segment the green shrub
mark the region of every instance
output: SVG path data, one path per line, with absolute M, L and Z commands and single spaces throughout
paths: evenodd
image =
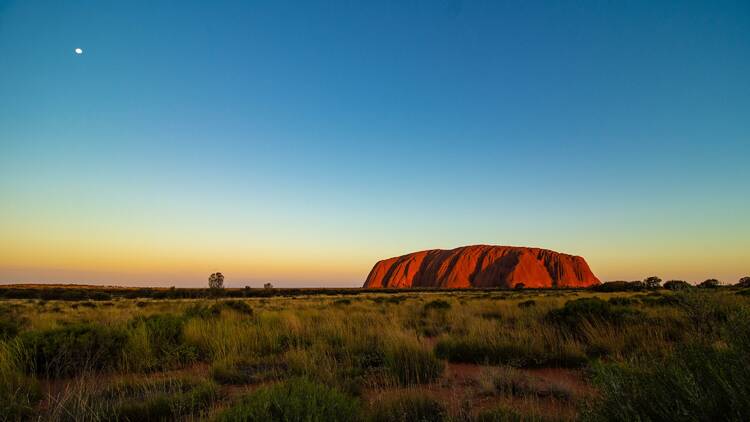
M 448 302 L 444 300 L 437 299 L 429 302 L 424 305 L 424 311 L 435 310 L 447 310 L 451 308 L 451 304 Z
M 627 297 L 613 297 L 608 300 L 609 305 L 610 304 L 616 306 L 629 306 L 638 303 L 638 300 L 633 298 Z
M 243 361 L 234 363 L 222 362 L 216 362 L 211 366 L 210 373 L 213 380 L 220 384 L 239 385 L 263 382 L 275 378 L 288 371 L 288 367 L 286 363 L 273 361 Z
M 10 421 L 33 420 L 36 413 L 35 409 L 42 396 L 38 383 L 33 379 L 24 376 L 7 370 L 7 367 L 0 371 L 0 420 L 5 421 Z
M 219 309 L 223 308 L 232 310 L 238 313 L 245 315 L 252 315 L 253 311 L 251 307 L 245 301 L 239 300 L 226 300 L 214 305 L 214 307 Z
M 446 408 L 438 401 L 430 396 L 413 391 L 403 393 L 393 394 L 379 400 L 373 404 L 369 413 L 369 420 L 373 422 L 440 422 L 448 419 L 448 414 Z
M 577 332 L 584 321 L 593 322 L 606 322 L 616 324 L 622 324 L 638 312 L 626 307 L 616 306 L 596 297 L 593 298 L 582 298 L 573 300 L 566 302 L 563 308 L 552 310 L 546 316 L 547 320 L 563 326 L 572 331 Z
M 599 399 L 588 409 L 587 419 L 596 421 L 665 420 L 710 421 L 746 421 L 750 411 L 750 366 L 746 365 L 750 358 L 750 310 L 744 305 L 723 303 L 708 295 L 702 294 L 685 298 L 685 308 L 691 317 L 701 321 L 710 320 L 711 330 L 698 326 L 692 336 L 692 342 L 681 346 L 672 354 L 663 359 L 642 359 L 634 363 L 602 365 L 595 367 L 594 380 L 600 392 Z M 723 341 L 717 342 L 711 340 L 718 333 L 723 334 Z M 721 317 L 711 316 L 718 313 Z
M 220 315 L 221 310 L 220 307 L 212 306 L 208 306 L 201 304 L 196 304 L 187 308 L 184 312 L 184 316 L 188 318 L 197 318 L 208 319 Z
M 155 361 L 153 366 L 157 368 L 168 368 L 185 364 L 197 360 L 198 354 L 198 350 L 193 346 L 184 343 L 184 339 L 183 328 L 186 320 L 182 317 L 170 314 L 156 314 L 146 317 L 141 317 L 137 318 L 131 322 L 130 326 L 134 328 L 141 324 L 145 327 L 147 333 L 150 352 Z
M 121 401 L 115 407 L 116 420 L 120 420 L 136 422 L 145 421 L 158 421 L 173 420 L 180 416 L 191 415 L 207 410 L 216 399 L 218 395 L 215 385 L 204 382 L 186 383 L 177 391 L 153 392 L 142 398 L 135 397 Z
M 517 342 L 510 339 L 506 341 L 485 341 L 481 339 L 464 337 L 462 338 L 446 338 L 439 341 L 435 348 L 435 352 L 438 357 L 445 358 L 452 362 L 483 364 L 503 364 L 518 367 L 542 367 L 546 366 L 579 367 L 587 363 L 587 357 L 581 352 L 576 350 L 560 349 L 559 350 L 547 347 L 542 349 Z
M 359 404 L 357 400 L 327 386 L 315 383 L 304 378 L 290 380 L 270 386 L 261 388 L 250 394 L 218 416 L 217 421 L 244 421 L 333 422 L 346 422 L 359 420 Z
M 444 364 L 435 356 L 433 352 L 422 347 L 418 343 L 405 342 L 389 347 L 385 353 L 385 366 L 393 377 L 402 385 L 408 385 L 428 383 L 440 377 L 444 368 Z
M 26 319 L 20 316 L 10 308 L 4 306 L 0 308 L 0 341 L 8 340 L 16 336 L 20 332 L 26 321 Z
M 716 279 L 708 279 L 698 284 L 698 286 L 696 287 L 703 288 L 711 288 L 709 289 L 717 288 L 720 286 L 720 282 Z
M 95 324 L 76 324 L 64 327 L 40 331 L 29 331 L 24 333 L 19 337 L 21 346 L 25 359 L 25 369 L 30 373 L 51 377 L 69 376 L 89 370 L 106 370 L 114 368 L 120 363 L 122 352 L 128 336 L 124 330 Z
M 663 286 L 665 288 L 669 290 L 682 290 L 691 288 L 693 286 L 688 283 L 684 281 L 680 280 L 670 280 L 666 282 L 665 282 Z

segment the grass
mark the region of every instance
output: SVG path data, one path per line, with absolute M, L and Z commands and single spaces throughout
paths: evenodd
M 750 357 L 750 296 L 738 294 L 747 290 L 720 288 L 648 291 L 418 291 L 321 295 L 287 295 L 279 288 L 270 296 L 221 298 L 170 298 L 188 294 L 177 289 L 161 298 L 60 290 L 41 300 L 33 296 L 0 301 L 0 420 L 197 420 L 430 420 L 463 421 L 545 420 L 553 412 L 565 420 L 747 420 L 750 413 L 750 376 L 746 363 Z M 586 388 L 573 388 L 567 379 L 540 377 L 534 371 L 563 371 Z
M 263 387 L 245 397 L 218 416 L 216 420 L 225 422 L 242 421 L 291 421 L 324 422 L 348 422 L 358 420 L 360 412 L 358 400 L 348 396 L 337 390 L 303 378 L 293 379 L 267 387 Z

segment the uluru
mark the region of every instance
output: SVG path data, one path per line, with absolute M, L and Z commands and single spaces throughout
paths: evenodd
M 539 248 L 485 245 L 471 245 L 448 250 L 437 249 L 421 251 L 382 260 L 375 264 L 364 283 L 364 288 L 403 288 L 414 287 L 455 288 L 490 287 L 513 288 L 520 284 L 527 288 L 567 288 L 586 287 L 600 283 L 599 279 L 593 274 L 584 258 Z

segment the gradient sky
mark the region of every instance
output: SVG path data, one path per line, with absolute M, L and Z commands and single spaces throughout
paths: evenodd
M 394 1 L 253 2 L 165 1 L 0 1 L 0 282 L 73 282 L 107 284 L 200 286 L 212 271 L 224 271 L 228 286 L 260 285 L 268 280 L 278 286 L 359 286 L 376 260 L 428 248 L 448 248 L 477 243 L 536 246 L 584 256 L 601 280 L 639 279 L 652 274 L 696 282 L 712 276 L 729 283 L 750 272 L 750 11 L 749 1 Z

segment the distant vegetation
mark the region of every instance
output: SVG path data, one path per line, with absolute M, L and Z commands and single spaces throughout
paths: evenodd
M 649 277 L 643 281 L 607 283 L 590 290 L 468 290 L 252 289 L 220 289 L 222 294 L 213 298 L 210 289 L 125 289 L 5 288 L 0 306 L 0 420 L 95 420 L 424 421 L 517 421 L 748 420 L 750 408 L 750 290 L 741 281 L 732 287 L 697 288 L 676 279 L 661 283 Z

